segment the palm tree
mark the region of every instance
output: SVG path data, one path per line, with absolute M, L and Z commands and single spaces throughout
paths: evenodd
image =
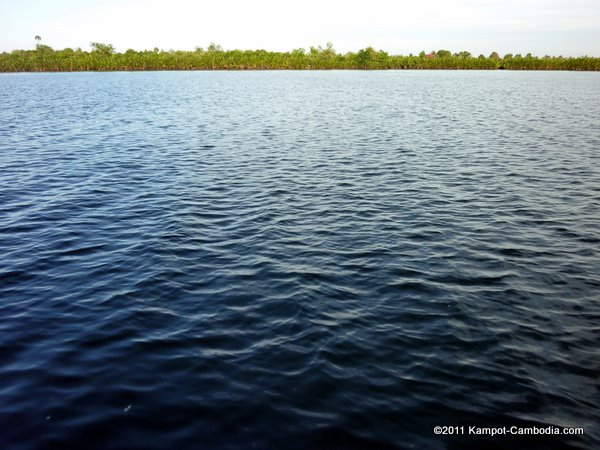
M 41 41 L 41 37 L 38 35 L 37 34 L 34 38 L 36 42 L 36 46 L 39 46 Z

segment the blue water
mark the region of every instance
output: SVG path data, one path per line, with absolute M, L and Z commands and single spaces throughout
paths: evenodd
M 341 449 L 587 448 L 600 445 L 600 73 L 504 72 L 332 72 L 215 72 L 6 74 L 0 75 L 0 447 L 4 449 L 70 448 Z M 435 425 L 585 427 L 585 436 L 519 439 L 514 437 L 436 436 Z

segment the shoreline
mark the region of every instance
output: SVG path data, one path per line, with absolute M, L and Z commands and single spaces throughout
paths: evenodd
M 267 68 L 248 68 L 244 69 L 228 68 L 217 68 L 213 69 L 199 68 L 168 68 L 146 69 L 133 69 L 125 68 L 123 69 L 105 69 L 61 70 L 0 70 L 0 74 L 51 73 L 111 73 L 164 72 L 320 72 L 333 72 L 337 71 L 346 72 L 440 72 L 444 71 L 459 72 L 600 72 L 600 69 L 560 69 L 556 68 L 546 69 L 481 69 L 475 68 L 471 69 L 451 68 L 416 68 L 402 69 L 394 68 L 386 69 L 376 68 L 370 69 L 348 68 L 317 68 L 295 69 Z
M 17 50 L 0 53 L 0 72 L 50 72 L 125 71 L 198 70 L 207 71 L 220 70 L 237 71 L 276 70 L 482 70 L 589 71 L 600 71 L 600 57 L 579 56 L 575 57 L 549 56 L 537 57 L 529 53 L 525 55 L 508 53 L 502 56 L 493 51 L 489 56 L 475 56 L 468 52 L 451 53 L 447 50 L 440 50 L 436 52 L 405 55 L 391 55 L 382 50 L 377 50 L 371 47 L 343 54 L 337 53 L 329 46 L 325 48 L 296 49 L 289 52 L 272 52 L 264 50 L 224 50 L 214 44 L 206 50 L 198 47 L 195 51 L 155 50 L 137 51 L 130 49 L 122 53 L 116 52 L 113 46 L 108 44 L 92 43 L 92 51 L 69 49 L 55 50 L 46 45 L 38 44 L 34 50 Z

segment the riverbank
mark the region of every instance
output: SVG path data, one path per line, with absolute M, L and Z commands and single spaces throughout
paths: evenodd
M 423 51 L 418 55 L 391 55 L 384 51 L 367 48 L 354 52 L 339 54 L 329 47 L 325 48 L 297 49 L 290 52 L 271 52 L 263 50 L 233 50 L 225 51 L 214 45 L 205 50 L 200 48 L 194 51 L 164 51 L 156 49 L 149 51 L 128 50 L 118 54 L 110 44 L 96 44 L 91 52 L 71 49 L 55 50 L 45 45 L 38 45 L 35 50 L 16 50 L 9 53 L 0 53 L 0 72 L 57 72 L 80 71 L 143 71 L 166 70 L 340 70 L 348 69 L 359 70 L 504 70 L 545 70 L 600 71 L 600 58 L 588 57 L 537 56 L 515 54 L 499 55 L 495 52 L 488 56 L 480 55 L 476 57 L 467 52 L 454 53 L 444 50 L 427 54 Z

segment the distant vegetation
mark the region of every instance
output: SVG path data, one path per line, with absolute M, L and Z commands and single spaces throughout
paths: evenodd
M 502 56 L 495 52 L 487 56 L 475 56 L 466 51 L 452 53 L 446 49 L 406 56 L 389 54 L 371 47 L 344 54 L 337 53 L 329 42 L 326 47 L 312 47 L 307 51 L 301 48 L 286 52 L 273 52 L 262 50 L 224 50 L 216 44 L 210 44 L 207 49 L 198 48 L 194 51 L 167 51 L 156 48 L 152 51 L 138 51 L 131 49 L 118 54 L 112 44 L 90 43 L 91 51 L 72 49 L 54 50 L 49 46 L 41 44 L 41 36 L 35 36 L 36 50 L 18 50 L 0 53 L 0 72 L 77 71 L 194 70 L 324 69 L 475 69 L 494 70 L 498 69 L 517 70 L 567 70 L 600 71 L 600 58 L 588 57 L 554 57 L 550 56 L 536 57 L 531 55 L 509 54 Z

